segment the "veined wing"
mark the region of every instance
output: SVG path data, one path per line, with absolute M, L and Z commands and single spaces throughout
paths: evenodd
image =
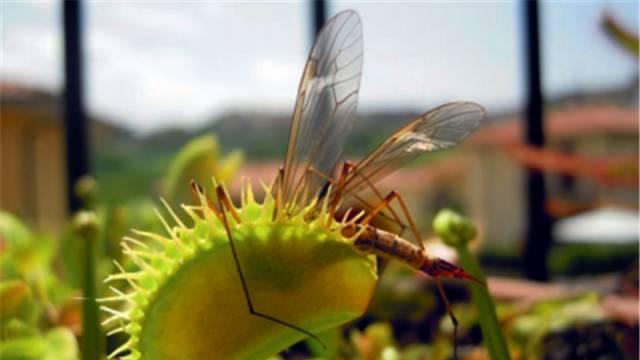
M 342 153 L 343 145 L 351 125 L 349 119 L 356 110 L 363 60 L 363 49 L 362 30 L 359 15 L 353 11 L 344 11 L 331 18 L 320 32 L 306 64 L 299 87 L 291 125 L 283 173 L 280 185 L 283 200 L 288 208 L 301 208 L 326 182 L 326 177 L 331 177 Z
M 475 103 L 469 102 L 455 102 L 442 105 L 414 119 L 408 124 L 397 131 L 364 159 L 357 164 L 346 180 L 344 187 L 344 193 L 355 193 L 367 187 L 369 183 L 375 183 L 384 177 L 420 155 L 427 152 L 447 149 L 461 142 L 469 135 L 479 127 L 481 121 L 485 116 L 485 111 L 483 107 Z

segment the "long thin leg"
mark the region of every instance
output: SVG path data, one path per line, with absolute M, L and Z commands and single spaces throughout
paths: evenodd
M 343 166 L 339 179 L 337 181 L 330 178 L 311 167 L 312 171 L 331 182 L 336 188 L 334 198 L 331 203 L 330 220 L 332 220 L 338 203 L 346 185 L 346 182 L 349 175 L 354 174 L 361 177 L 378 198 L 382 202 L 386 201 L 384 197 L 374 184 L 365 176 L 361 173 L 353 163 L 346 161 Z M 417 244 L 424 249 L 420 235 L 414 222 L 408 211 L 406 204 L 401 196 L 395 193 L 406 219 L 409 223 Z M 385 206 L 376 213 L 376 215 L 380 214 L 389 219 L 395 221 L 400 228 L 400 236 L 408 226 L 400 219 L 392 206 Z M 351 194 L 354 198 L 362 203 L 369 209 L 376 209 L 370 204 L 356 194 Z M 391 213 L 391 218 L 381 211 L 386 207 Z
M 383 201 L 381 202 L 370 212 L 367 215 L 362 221 L 363 224 L 367 224 L 379 213 L 386 208 L 390 208 L 390 201 L 397 200 L 400 204 L 402 210 L 406 218 L 409 222 L 417 244 L 424 251 L 424 245 L 421 238 L 420 234 L 414 221 L 413 220 L 403 199 L 397 192 L 391 191 L 388 195 L 384 197 Z
M 274 211 L 272 217 L 273 221 L 278 215 L 279 211 L 287 211 L 284 209 L 284 201 L 283 196 L 284 192 L 283 190 L 284 168 L 280 167 L 273 186 L 273 195 L 275 203 L 274 206 Z M 283 208 L 281 210 L 281 205 Z
M 276 323 L 293 329 L 302 333 L 312 338 L 317 341 L 326 349 L 325 344 L 314 334 L 300 327 L 269 315 L 260 312 L 256 310 L 253 304 L 243 271 L 239 259 L 231 231 L 226 213 L 226 210 L 230 210 L 229 207 L 231 203 L 228 197 L 222 187 L 218 185 L 216 192 L 222 216 L 222 222 L 228 237 L 236 269 L 239 276 L 244 294 L 250 314 Z
M 424 246 L 423 242 L 416 225 L 413 219 L 408 210 L 408 208 L 402 196 L 394 191 L 392 191 L 387 197 L 391 196 L 393 197 L 389 202 L 395 198 L 399 203 L 406 220 L 408 221 L 416 242 L 422 250 L 424 250 Z M 352 167 L 352 171 L 358 176 L 362 177 L 367 184 L 381 201 L 385 203 L 385 198 L 377 188 L 370 180 L 370 179 L 362 174 L 354 165 L 349 165 Z M 395 219 L 399 222 L 402 227 L 406 226 L 399 218 L 399 216 L 395 213 L 394 208 L 390 206 L 386 206 L 390 211 Z M 380 211 L 382 211 L 383 207 Z
M 222 220 L 220 212 L 216 208 L 213 203 L 210 197 L 206 193 L 205 189 L 196 181 L 192 179 L 190 183 L 191 189 L 191 194 L 193 198 L 195 203 L 199 203 L 202 208 L 205 204 L 202 203 L 201 196 L 203 196 L 206 200 L 206 204 L 208 207 L 216 216 L 220 221 Z M 201 213 L 204 215 L 204 208 Z
M 191 190 L 193 198 L 202 194 L 206 199 L 207 205 L 214 213 L 219 220 L 222 221 L 222 214 L 216 208 L 211 199 L 206 193 L 206 192 L 202 186 L 194 180 L 191 180 Z M 225 192 L 225 197 L 221 200 L 225 202 L 229 211 L 236 222 L 240 222 L 239 216 Z
M 340 179 L 336 180 L 326 175 L 314 168 L 309 168 L 309 170 L 320 177 L 326 181 L 330 184 L 334 186 L 334 189 L 337 189 Z M 380 212 L 380 216 L 381 215 L 388 220 L 396 223 L 400 228 L 404 230 L 407 226 L 396 216 L 392 213 L 391 217 L 388 215 Z M 375 206 L 371 204 L 357 194 L 349 194 L 356 200 L 362 204 L 365 208 L 374 210 Z M 332 200 L 332 205 L 336 204 L 330 211 L 330 217 L 332 220 L 335 216 L 335 212 L 337 209 L 337 205 L 339 201 L 339 196 L 335 192 L 337 190 L 334 190 L 334 195 L 330 195 L 334 197 Z M 384 201 L 384 197 L 380 195 L 380 201 Z
M 419 247 L 424 250 L 424 245 L 416 226 L 401 195 L 394 191 L 391 191 L 388 195 L 384 197 L 380 203 L 369 212 L 365 218 L 361 220 L 361 225 L 367 225 L 373 217 L 377 215 L 386 208 L 388 208 L 394 213 L 390 206 L 391 201 L 396 200 L 399 202 L 404 215 L 409 222 Z M 434 277 L 438 290 L 454 327 L 453 331 L 454 345 L 454 359 L 458 359 L 457 352 L 457 335 L 458 321 L 453 312 L 449 301 L 438 277 Z M 365 178 L 366 182 L 379 197 L 382 197 L 380 193 L 376 188 L 369 180 Z M 398 219 L 397 215 L 393 214 L 395 218 Z
M 216 186 L 216 193 L 219 203 L 223 203 L 236 222 L 239 223 L 241 222 L 240 218 L 229 197 L 221 186 Z M 220 205 L 220 210 L 224 217 L 225 214 L 225 209 Z
M 348 172 L 360 177 L 365 181 L 367 185 L 374 193 L 380 201 L 384 201 L 384 197 L 374 184 L 370 181 L 368 177 L 367 177 L 359 171 L 355 165 L 347 161 L 345 164 L 345 168 L 348 168 Z M 392 217 L 396 219 L 400 224 L 403 228 L 404 232 L 404 225 L 399 218 L 399 217 L 390 205 L 388 208 L 392 214 Z M 341 191 L 344 190 L 344 186 L 347 185 L 343 183 L 342 185 Z
M 457 338 L 458 321 L 453 312 L 449 301 L 438 277 L 434 277 L 435 282 L 441 297 L 442 298 L 449 316 L 453 324 L 453 329 L 454 351 L 454 359 L 458 360 L 457 347 L 458 349 Z

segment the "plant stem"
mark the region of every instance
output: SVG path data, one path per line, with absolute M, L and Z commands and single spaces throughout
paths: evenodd
M 479 264 L 468 248 L 468 244 L 477 235 L 477 229 L 470 219 L 448 209 L 439 211 L 433 222 L 436 233 L 446 244 L 456 249 L 461 264 L 465 271 L 486 284 L 486 278 Z M 469 282 L 471 290 L 473 303 L 476 308 L 484 341 L 489 352 L 490 358 L 494 360 L 510 360 L 510 354 L 502 333 L 493 302 L 486 285 Z
M 82 360 L 98 360 L 103 352 L 101 348 L 101 337 L 98 310 L 96 299 L 95 261 L 95 247 L 98 236 L 98 224 L 94 213 L 86 211 L 81 211 L 75 216 L 74 223 L 75 229 L 84 246 L 83 281 L 82 328 L 83 332 L 82 347 Z
M 487 288 L 489 287 L 474 283 L 470 283 L 472 295 L 472 302 L 476 308 L 484 341 L 489 351 L 490 358 L 496 360 L 510 360 L 510 355 L 506 343 L 502 335 L 494 304 Z M 461 264 L 465 270 L 478 279 L 484 282 L 486 279 L 477 261 L 466 246 L 466 245 L 456 247 Z

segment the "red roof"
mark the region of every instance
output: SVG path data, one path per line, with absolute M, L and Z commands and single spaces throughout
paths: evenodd
M 384 178 L 377 184 L 381 191 L 389 191 L 389 189 L 395 189 L 401 192 L 424 188 L 429 184 L 455 179 L 459 179 L 464 175 L 468 158 L 462 155 L 456 155 L 455 159 L 451 158 L 446 161 L 438 161 L 425 166 L 402 168 L 390 174 Z M 239 179 L 243 177 L 251 180 L 254 190 L 257 194 L 261 194 L 262 190 L 259 186 L 261 180 L 266 184 L 271 184 L 276 177 L 278 169 L 282 166 L 282 162 L 276 161 L 253 163 L 245 163 L 234 177 L 235 180 L 228 184 L 231 193 L 236 194 L 240 191 L 242 184 Z
M 551 139 L 558 139 L 595 134 L 607 133 L 628 134 L 639 134 L 639 114 L 637 108 L 628 108 L 610 105 L 582 105 L 578 107 L 565 107 L 547 112 L 545 120 L 545 133 Z M 489 125 L 481 129 L 468 140 L 470 145 L 505 145 L 522 143 L 524 121 L 520 115 Z
M 3 101 L 34 101 L 53 100 L 57 97 L 52 93 L 39 88 L 34 87 L 22 84 L 0 81 L 0 98 Z

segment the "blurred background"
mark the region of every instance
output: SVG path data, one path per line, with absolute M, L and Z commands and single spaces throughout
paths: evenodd
M 568 343 L 583 336 L 603 336 L 612 340 L 616 358 L 638 358 L 638 129 L 638 1 L 538 2 L 540 77 L 533 73 L 528 2 L 321 2 L 327 18 L 345 8 L 358 10 L 364 27 L 364 66 L 358 111 L 344 157 L 357 160 L 414 116 L 445 102 L 459 100 L 477 101 L 487 109 L 488 117 L 482 128 L 457 149 L 424 157 L 381 181 L 380 188 L 403 193 L 425 239 L 432 236 L 431 221 L 437 211 L 448 206 L 471 217 L 480 229 L 475 249 L 486 271 L 496 278 L 489 285 L 494 296 L 508 304 L 537 301 L 584 301 L 583 295 L 597 294 L 592 306 L 604 312 L 595 331 L 559 336 Z M 217 174 L 237 194 L 241 176 L 270 183 L 283 160 L 290 120 L 300 75 L 316 32 L 312 2 L 265 3 L 85 1 L 80 10 L 81 91 L 87 120 L 86 152 L 66 155 L 68 132 L 64 120 L 65 50 L 62 1 L 3 1 L 0 5 L 2 20 L 2 70 L 0 80 L 0 205 L 4 218 L 0 236 L 5 262 L 10 256 L 9 219 L 21 222 L 31 232 L 52 238 L 52 248 L 64 248 L 58 234 L 64 233 L 73 210 L 68 199 L 75 179 L 67 163 L 75 156 L 86 156 L 89 173 L 94 179 L 91 204 L 104 210 L 112 243 L 130 227 L 143 228 L 152 221 L 139 208 L 154 204 L 160 195 L 178 204 L 188 191 L 186 178 Z M 397 336 L 411 327 L 404 322 L 399 326 L 390 314 L 397 346 L 424 340 L 418 336 Z M 361 330 L 387 317 L 374 311 L 355 327 Z M 398 285 L 396 281 L 381 282 L 380 308 L 385 309 L 385 289 Z M 529 135 L 531 121 L 537 121 L 545 143 Z M 23 274 L 4 270 L 2 280 L 24 278 Z M 194 169 L 188 151 L 200 154 Z M 536 81 L 540 86 L 541 102 L 534 97 Z M 465 300 L 464 288 L 456 288 L 458 300 Z M 58 250 L 51 250 L 50 264 L 55 264 Z M 113 231 L 119 215 L 126 219 Z M 412 325 L 425 319 L 411 315 Z M 429 285 L 418 279 L 418 289 Z

